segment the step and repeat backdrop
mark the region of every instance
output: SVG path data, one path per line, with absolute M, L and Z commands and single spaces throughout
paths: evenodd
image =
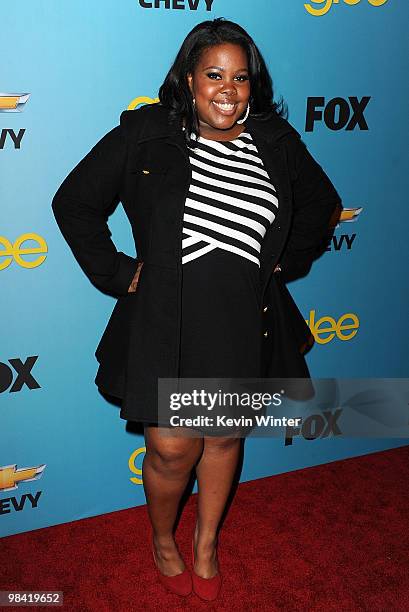
M 141 466 L 145 450 L 142 432 L 119 417 L 119 407 L 102 396 L 93 382 L 98 367 L 94 352 L 116 301 L 98 291 L 83 274 L 58 230 L 51 208 L 52 197 L 65 176 L 102 136 L 118 123 L 120 112 L 157 99 L 158 90 L 184 37 L 196 23 L 222 16 L 240 23 L 254 37 L 271 71 L 277 96 L 283 96 L 289 107 L 289 119 L 333 181 L 346 207 L 325 252 L 307 277 L 288 285 L 317 342 L 306 358 L 313 377 L 407 377 L 409 334 L 407 320 L 408 205 L 409 175 L 407 168 L 408 101 L 407 59 L 409 55 L 405 23 L 409 14 L 407 3 L 397 0 L 196 0 L 35 0 L 22 0 L 2 8 L 0 95 L 0 273 L 1 291 L 0 398 L 1 423 L 0 470 L 0 534 L 4 536 L 144 504 Z M 345 438 L 325 428 L 294 431 L 282 438 L 248 438 L 241 480 L 249 480 L 407 444 L 405 438 Z M 117 249 L 135 256 L 132 235 L 121 205 L 108 220 Z

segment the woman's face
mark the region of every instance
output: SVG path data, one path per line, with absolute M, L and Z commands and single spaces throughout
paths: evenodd
M 220 134 L 220 130 L 224 130 L 227 135 L 236 131 L 240 127 L 235 123 L 246 111 L 250 95 L 250 87 L 247 56 L 245 51 L 240 45 L 225 43 L 204 50 L 193 73 L 187 75 L 188 84 L 194 98 L 200 126 L 200 134 L 204 137 L 213 137 L 217 139 Z

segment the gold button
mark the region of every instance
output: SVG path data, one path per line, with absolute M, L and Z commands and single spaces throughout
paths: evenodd
M 268 335 L 268 331 L 265 331 L 264 334 L 265 337 L 269 336 Z
M 268 308 L 268 306 L 264 306 L 263 311 L 264 312 L 266 312 Z

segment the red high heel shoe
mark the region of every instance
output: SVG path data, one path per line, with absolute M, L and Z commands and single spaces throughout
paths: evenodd
M 218 597 L 221 587 L 222 581 L 220 571 L 217 572 L 214 577 L 208 578 L 204 578 L 196 574 L 194 570 L 194 536 L 192 539 L 192 562 L 193 566 L 192 571 L 192 580 L 193 590 L 196 594 L 200 598 L 205 601 L 212 601 Z
M 172 576 L 168 576 L 161 573 L 157 565 L 154 547 L 152 542 L 152 551 L 153 557 L 157 572 L 158 578 L 164 587 L 169 591 L 180 596 L 188 596 L 192 591 L 192 578 L 190 572 L 186 567 L 182 573 Z

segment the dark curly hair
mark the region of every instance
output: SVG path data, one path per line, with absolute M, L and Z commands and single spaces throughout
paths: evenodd
M 193 133 L 195 138 L 199 136 L 199 124 L 197 114 L 193 104 L 192 98 L 187 79 L 187 73 L 193 73 L 203 51 L 208 48 L 219 44 L 230 43 L 239 45 L 246 51 L 248 62 L 250 86 L 250 116 L 262 119 L 267 117 L 274 113 L 280 116 L 287 116 L 287 106 L 281 97 L 280 102 L 274 102 L 274 97 L 272 80 L 264 60 L 254 41 L 246 31 L 239 25 L 222 17 L 202 22 L 195 26 L 187 36 L 183 42 L 172 65 L 159 90 L 159 96 L 160 104 L 169 108 L 171 121 L 183 117 L 185 124 L 185 136 L 187 145 L 195 147 L 195 140 L 190 138 Z

